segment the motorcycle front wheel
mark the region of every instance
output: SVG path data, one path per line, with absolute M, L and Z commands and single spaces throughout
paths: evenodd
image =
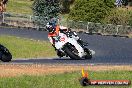
M 11 61 L 12 57 L 12 56 L 8 49 L 5 47 L 1 45 L 0 46 L 0 60 L 4 62 L 8 62 Z

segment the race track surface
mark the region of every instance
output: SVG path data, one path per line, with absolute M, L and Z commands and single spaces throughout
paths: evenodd
M 45 64 L 43 63 L 51 64 L 55 63 L 56 64 L 132 64 L 132 39 L 128 38 L 124 38 L 109 36 L 93 35 L 83 34 L 79 34 L 82 40 L 87 41 L 89 44 L 88 48 L 89 48 L 95 51 L 96 52 L 92 59 L 90 60 L 72 60 L 65 58 L 60 58 L 62 59 L 56 58 L 49 58 L 33 59 L 23 60 L 25 59 L 17 60 L 11 60 L 13 61 L 9 63 L 23 63 L 21 64 L 28 63 L 38 63 Z M 27 30 L 22 30 L 6 28 L 0 28 L 0 35 L 8 35 L 21 37 L 33 39 L 38 40 L 48 40 L 47 36 L 47 32 L 43 31 Z
M 42 31 L 33 30 L 23 29 L 19 29 L 19 30 L 16 28 L 0 28 L 0 35 L 7 35 L 14 36 L 27 38 L 31 39 L 40 40 L 48 40 L 47 35 L 49 33 Z

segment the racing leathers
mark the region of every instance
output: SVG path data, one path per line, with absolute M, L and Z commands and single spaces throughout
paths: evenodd
M 55 46 L 55 36 L 56 38 L 59 33 L 59 31 L 68 32 L 69 31 L 67 27 L 60 26 L 56 26 L 55 28 L 54 26 L 54 32 L 48 34 L 48 37 L 51 43 L 55 50 L 57 50 Z M 81 43 L 79 44 L 83 45 L 83 41 L 76 35 L 78 34 L 74 34 L 76 33 L 70 31 L 70 33 L 72 33 L 74 39 L 76 39 L 78 43 Z

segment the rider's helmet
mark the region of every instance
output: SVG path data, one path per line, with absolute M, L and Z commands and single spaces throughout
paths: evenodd
M 47 22 L 46 29 L 49 33 L 53 33 L 55 30 L 52 24 L 52 23 L 49 22 L 48 24 Z

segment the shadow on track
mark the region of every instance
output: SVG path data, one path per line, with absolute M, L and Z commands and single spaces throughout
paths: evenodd
M 37 59 L 33 58 L 35 59 L 23 59 L 13 60 L 10 62 L 8 63 L 16 64 L 14 63 L 21 64 L 37 64 L 35 63 L 44 64 L 78 64 L 83 63 L 87 63 L 91 60 L 84 60 L 86 59 L 79 60 L 75 60 L 68 58 L 60 58 L 46 59 L 39 59 L 35 58 Z

